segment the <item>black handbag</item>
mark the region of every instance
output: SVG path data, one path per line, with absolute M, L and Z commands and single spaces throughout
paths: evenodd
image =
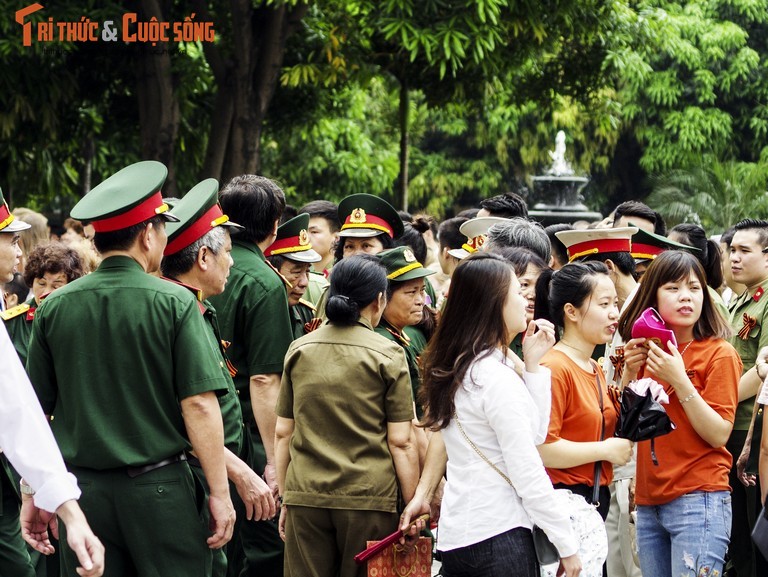
M 662 405 L 654 399 L 649 388 L 642 396 L 628 387 L 622 390 L 619 416 L 614 436 L 635 442 L 651 440 L 651 454 L 654 465 L 658 465 L 653 442 L 655 438 L 669 433 L 676 428 Z
M 751 536 L 754 543 L 764 557 L 768 558 L 768 511 L 764 506 L 754 526 Z
M 536 556 L 539 563 L 542 566 L 553 564 L 559 562 L 560 558 L 559 553 L 542 528 L 534 524 L 532 531 L 533 540 Z

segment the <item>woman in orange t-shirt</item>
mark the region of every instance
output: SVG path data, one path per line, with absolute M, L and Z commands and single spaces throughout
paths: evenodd
M 652 463 L 649 441 L 638 445 L 636 500 L 637 506 L 637 536 L 640 567 L 644 575 L 684 577 L 722 574 L 731 526 L 731 497 L 728 477 L 732 458 L 724 446 L 731 432 L 738 398 L 738 384 L 742 371 L 742 362 L 727 340 L 731 330 L 716 309 L 707 290 L 706 276 L 698 260 L 687 252 L 672 250 L 660 254 L 647 269 L 637 295 L 621 316 L 619 330 L 627 343 L 624 348 L 625 368 L 623 384 L 639 376 L 651 377 L 662 385 L 669 398 L 666 410 L 676 427 L 670 434 L 654 439 L 658 466 Z M 647 339 L 630 339 L 633 323 L 647 307 L 654 307 L 675 335 L 677 347 L 668 341 L 666 349 Z
M 609 485 L 612 479 L 612 464 L 624 465 L 632 456 L 632 442 L 614 437 L 617 412 L 608 390 L 604 375 L 591 357 L 596 346 L 611 341 L 616 330 L 619 316 L 616 291 L 606 266 L 600 262 L 569 263 L 557 272 L 543 271 L 536 288 L 536 317 L 546 317 L 562 330 L 562 338 L 541 360 L 551 370 L 552 402 L 548 434 L 544 444 L 539 446 L 539 451 L 554 487 L 569 489 L 597 506 L 604 520 L 610 503 Z M 598 496 L 595 500 L 595 464 L 599 462 Z

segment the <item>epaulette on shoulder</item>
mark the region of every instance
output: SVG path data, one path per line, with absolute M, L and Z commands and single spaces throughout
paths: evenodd
M 312 303 L 300 297 L 299 302 L 299 303 L 309 308 L 314 312 L 317 310 L 315 305 Z
M 11 308 L 4 311 L 0 312 L 0 317 L 5 321 L 10 320 L 26 312 L 30 309 L 30 304 L 24 303 Z

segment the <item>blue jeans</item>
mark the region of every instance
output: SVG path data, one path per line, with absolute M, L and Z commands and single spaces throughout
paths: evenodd
M 725 491 L 715 492 L 695 492 L 684 495 L 666 504 L 658 506 L 638 506 L 637 517 L 637 539 L 641 570 L 644 577 L 721 577 L 723 570 L 724 558 L 730 538 L 732 515 L 730 493 Z
M 516 528 L 475 544 L 453 550 L 441 552 L 442 558 L 442 574 L 446 577 L 538 577 L 539 573 L 531 530 L 523 528 Z

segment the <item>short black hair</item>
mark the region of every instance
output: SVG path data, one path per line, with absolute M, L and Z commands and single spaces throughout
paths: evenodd
M 437 239 L 441 249 L 448 248 L 449 250 L 461 248 L 467 239 L 465 235 L 460 232 L 461 225 L 470 219 L 462 217 L 455 217 L 444 221 L 439 225 Z
M 338 232 L 341 227 L 338 215 L 338 205 L 332 202 L 325 200 L 315 200 L 306 204 L 299 209 L 298 214 L 309 214 L 311 218 L 315 217 L 324 219 L 328 221 L 331 232 Z
M 404 225 L 404 231 L 394 242 L 394 247 L 407 246 L 411 248 L 417 261 L 423 265 L 425 263 L 427 255 L 427 246 L 421 232 L 420 232 L 410 223 L 406 222 Z
M 280 219 L 280 225 L 290 220 L 298 215 L 298 209 L 294 206 L 290 204 L 286 204 Z
M 735 232 L 745 230 L 753 230 L 757 231 L 759 243 L 764 247 L 768 246 L 768 221 L 756 219 L 743 219 L 733 226 Z
M 93 240 L 96 250 L 102 253 L 113 251 L 125 251 L 131 248 L 141 232 L 150 224 L 156 227 L 161 224 L 165 226 L 165 220 L 162 216 L 158 215 L 147 220 L 132 226 L 126 228 L 108 232 L 95 232 Z
M 456 216 L 461 217 L 468 219 L 476 218 L 479 212 L 480 208 L 471 208 L 460 211 Z
M 16 294 L 19 304 L 25 302 L 30 291 L 30 289 L 26 284 L 21 273 L 16 272 L 13 276 L 13 279 L 3 285 L 3 291 L 7 294 Z
M 603 262 L 610 260 L 614 263 L 620 272 L 625 275 L 634 275 L 636 268 L 636 263 L 630 252 L 618 251 L 616 252 L 609 252 L 592 254 L 578 259 L 581 262 L 595 261 L 596 262 Z
M 265 177 L 247 174 L 235 177 L 220 191 L 219 196 L 222 209 L 233 221 L 243 226 L 244 230 L 239 233 L 238 238 L 247 241 L 258 243 L 262 242 L 272 234 L 275 222 L 279 220 L 285 208 L 285 195 L 277 183 Z
M 550 241 L 552 255 L 556 257 L 557 261 L 563 264 L 567 264 L 569 260 L 567 248 L 563 242 L 556 236 L 556 233 L 568 230 L 573 230 L 572 224 L 562 223 L 545 226 L 545 231 Z
M 614 227 L 616 227 L 616 223 L 622 216 L 629 217 L 635 216 L 654 223 L 654 233 L 662 236 L 666 236 L 666 226 L 663 219 L 659 213 L 640 201 L 629 200 L 622 203 L 617 206 L 614 211 Z
M 506 218 L 513 218 L 517 217 L 528 218 L 528 212 L 527 204 L 523 198 L 514 192 L 507 192 L 481 201 L 480 206 L 489 212 L 491 216 Z
M 707 238 L 705 230 L 701 226 L 690 223 L 683 223 L 677 225 L 671 229 L 670 233 L 674 233 L 679 237 L 678 242 L 700 249 L 692 254 L 698 259 L 704 270 L 708 285 L 716 289 L 723 284 L 722 257 L 718 243 L 713 240 Z

